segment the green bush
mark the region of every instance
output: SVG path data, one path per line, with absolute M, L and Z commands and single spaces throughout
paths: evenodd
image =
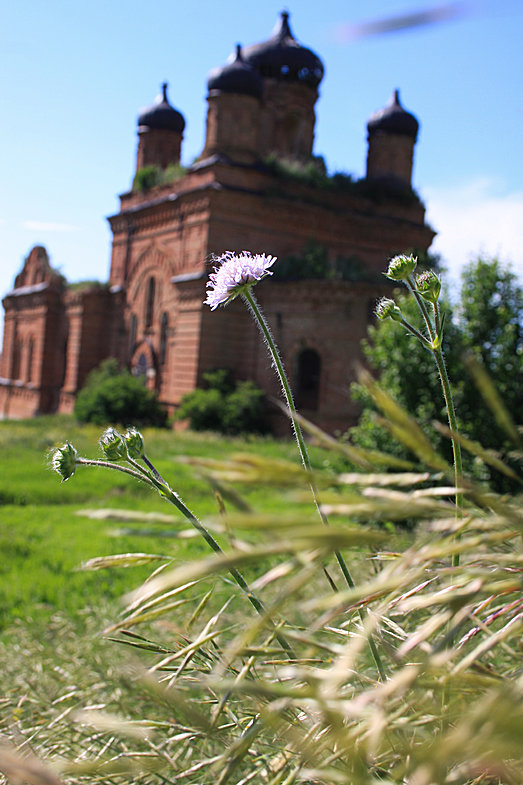
M 205 388 L 199 388 L 183 396 L 175 419 L 188 420 L 192 429 L 198 431 L 211 430 L 230 435 L 245 433 L 264 433 L 267 429 L 264 414 L 264 392 L 251 381 L 235 382 L 230 372 L 224 369 L 205 372 L 203 376 Z
M 161 406 L 154 392 L 146 388 L 142 378 L 133 376 L 126 370 L 121 371 L 116 360 L 111 358 L 105 361 L 88 376 L 86 383 L 78 395 L 75 406 L 75 415 L 80 422 L 90 422 L 101 425 L 112 423 L 126 424 L 130 422 L 162 427 L 166 425 L 167 413 Z

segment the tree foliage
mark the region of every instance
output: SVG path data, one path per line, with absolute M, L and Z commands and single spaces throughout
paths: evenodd
M 497 259 L 488 260 L 480 258 L 463 270 L 460 300 L 454 308 L 448 301 L 440 304 L 447 315 L 444 342 L 444 351 L 455 402 L 460 430 L 468 437 L 487 447 L 506 454 L 512 449 L 471 379 L 463 362 L 465 352 L 472 352 L 483 365 L 515 422 L 523 423 L 523 345 L 522 340 L 523 290 L 512 271 L 503 268 Z M 401 326 L 388 320 L 369 327 L 369 339 L 364 342 L 364 353 L 370 368 L 378 374 L 382 384 L 422 425 L 438 448 L 450 456 L 450 444 L 431 426 L 434 420 L 446 423 L 446 415 L 440 383 L 433 358 L 413 336 L 402 334 Z M 354 442 L 368 448 L 386 449 L 404 457 L 406 453 L 377 422 L 369 395 L 362 386 L 355 384 L 353 388 L 354 395 L 364 408 L 358 425 L 350 431 Z M 408 321 L 423 330 L 418 310 L 413 298 L 399 292 L 395 299 Z M 466 468 L 476 476 L 488 478 L 490 471 L 476 460 L 470 461 Z M 490 479 L 499 490 L 507 486 L 507 481 L 500 476 L 491 475 Z
M 134 376 L 127 370 L 120 371 L 117 361 L 110 357 L 90 373 L 83 388 L 78 394 L 75 405 L 75 415 L 79 421 L 104 425 L 114 423 L 128 424 L 132 422 L 141 425 L 166 426 L 167 414 L 160 404 L 155 393 L 146 387 L 142 378 Z

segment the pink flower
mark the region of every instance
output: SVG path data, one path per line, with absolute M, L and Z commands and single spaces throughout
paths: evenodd
M 210 306 L 212 311 L 220 305 L 228 303 L 244 290 L 273 272 L 268 269 L 276 261 L 276 257 L 263 254 L 252 254 L 246 250 L 239 254 L 229 251 L 215 258 L 214 272 L 210 274 L 207 286 L 207 297 L 204 302 Z

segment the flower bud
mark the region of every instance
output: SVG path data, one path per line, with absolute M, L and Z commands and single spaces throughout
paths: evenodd
M 127 458 L 127 453 L 126 446 L 121 435 L 113 428 L 109 426 L 99 439 L 99 444 L 106 458 L 111 461 L 118 461 Z
M 435 304 L 438 300 L 441 289 L 441 279 L 431 270 L 424 272 L 418 276 L 416 282 L 417 286 L 417 290 L 424 299 Z
M 55 471 L 62 477 L 62 483 L 75 474 L 78 452 L 70 442 L 66 442 L 63 446 L 57 449 L 52 456 L 51 461 L 51 468 Z
M 375 311 L 376 315 L 380 320 L 384 320 L 390 318 L 401 323 L 403 320 L 403 316 L 400 309 L 392 299 L 386 298 L 381 298 L 378 302 Z
M 142 434 L 133 427 L 129 427 L 123 437 L 125 443 L 128 456 L 132 459 L 141 459 L 144 455 L 144 442 Z
M 390 260 L 386 276 L 393 281 L 401 281 L 406 280 L 411 276 L 415 269 L 417 264 L 417 259 L 411 255 L 399 255 Z

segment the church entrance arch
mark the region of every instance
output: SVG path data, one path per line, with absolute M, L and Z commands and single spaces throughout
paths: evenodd
M 315 411 L 318 409 L 319 403 L 320 384 L 321 376 L 321 358 L 317 351 L 311 348 L 305 348 L 298 355 L 296 359 L 295 388 L 296 405 L 300 409 Z

